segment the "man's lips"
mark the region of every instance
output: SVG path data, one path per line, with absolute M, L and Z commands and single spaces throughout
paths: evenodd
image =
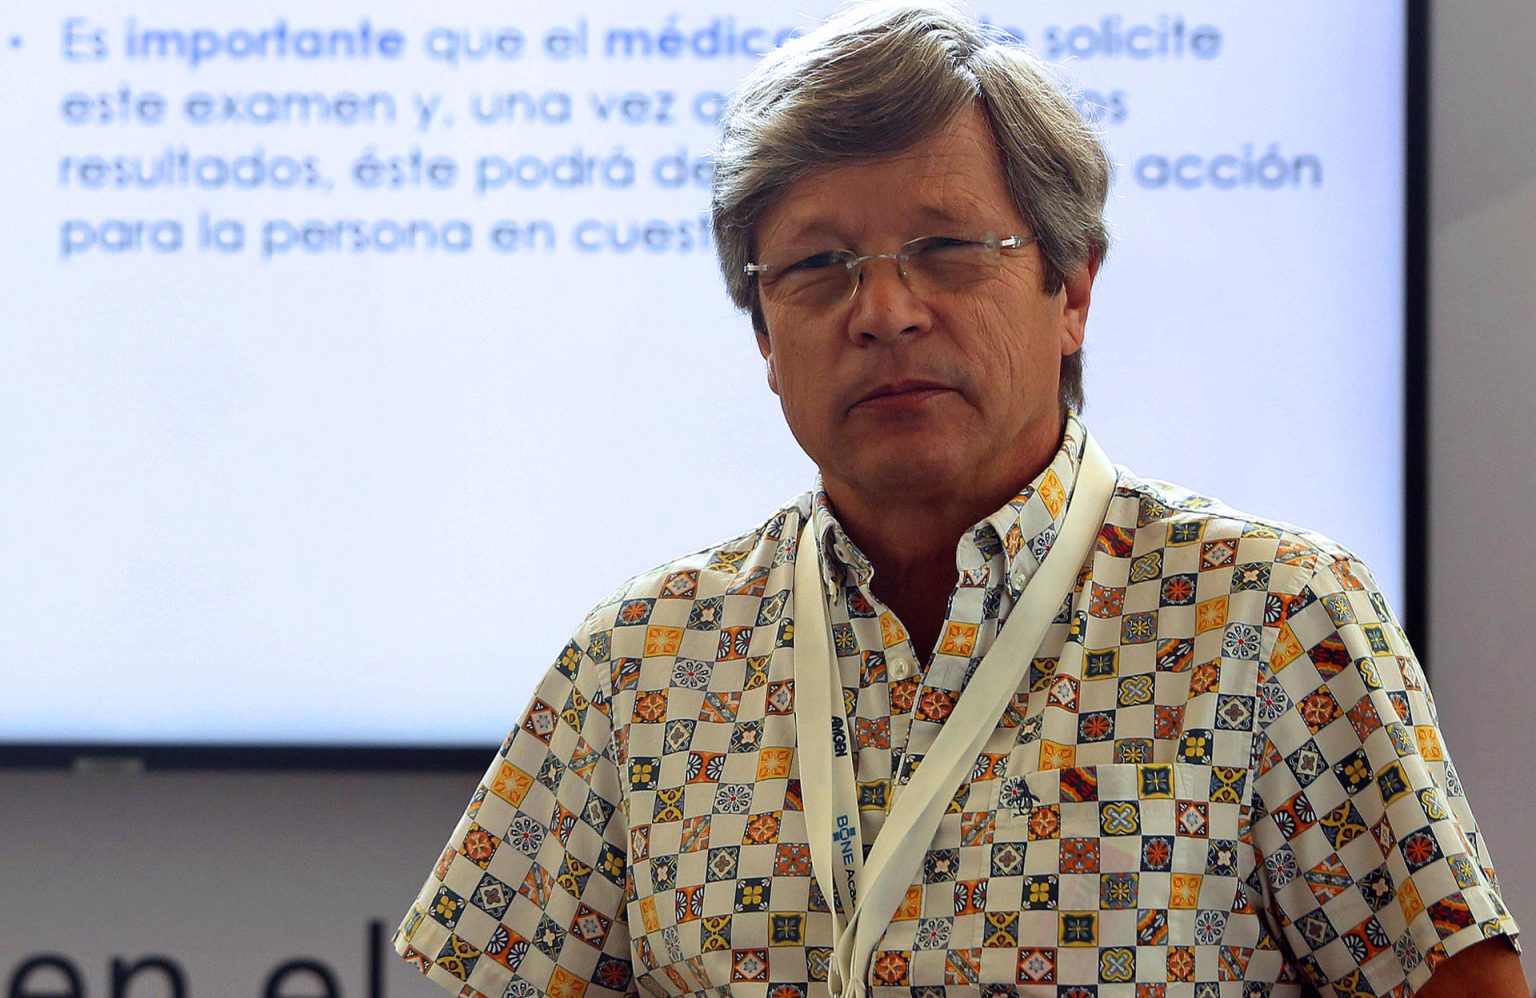
M 938 394 L 954 390 L 947 385 L 936 381 L 912 379 L 885 383 L 877 386 L 859 398 L 850 408 L 899 408 L 917 405 Z

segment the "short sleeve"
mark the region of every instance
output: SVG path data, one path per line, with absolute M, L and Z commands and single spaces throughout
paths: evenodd
M 1444 958 L 1480 940 L 1518 932 L 1500 897 L 1493 867 L 1443 742 L 1422 670 L 1363 564 L 1339 556 L 1320 565 L 1298 595 L 1271 598 L 1270 625 L 1279 628 L 1259 691 L 1269 719 L 1256 746 L 1257 762 L 1252 831 L 1272 917 L 1304 976 L 1324 993 L 1369 995 L 1418 990 Z
M 502 745 L 436 865 L 393 939 L 397 951 L 435 982 L 466 998 L 545 995 L 574 998 L 633 992 L 629 934 L 625 916 L 626 834 L 606 672 L 573 640 L 543 680 L 520 722 Z

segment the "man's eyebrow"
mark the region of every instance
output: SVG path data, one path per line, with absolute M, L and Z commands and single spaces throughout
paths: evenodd
M 836 243 L 840 247 L 849 240 L 838 227 L 829 221 L 814 217 L 801 224 L 790 226 L 781 226 L 775 233 L 775 242 L 781 245 L 796 245 L 804 243 L 814 242 L 818 245 L 831 246 Z
M 780 226 L 774 233 L 776 245 L 792 245 L 813 244 L 824 247 L 851 248 L 851 241 L 840 225 L 826 218 L 812 217 L 801 223 Z M 930 225 L 966 225 L 975 223 L 982 208 L 981 204 L 967 197 L 951 202 L 921 204 L 915 214 L 918 228 Z M 915 231 L 911 235 L 922 236 L 931 233 Z
M 980 206 L 967 198 L 963 203 L 925 204 L 920 206 L 918 212 L 924 222 L 951 223 L 963 223 L 973 221 L 977 210 Z

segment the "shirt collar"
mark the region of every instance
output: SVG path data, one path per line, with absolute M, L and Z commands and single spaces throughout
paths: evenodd
M 957 545 L 956 562 L 960 586 L 989 586 L 998 581 L 992 577 L 1001 554 L 1001 570 L 1015 599 L 1043 561 L 1059 533 L 1075 485 L 1088 432 L 1075 413 L 1068 412 L 1061 444 L 1051 463 L 998 510 L 966 531 Z M 822 550 L 821 569 L 828 594 L 836 594 L 842 586 L 852 584 L 868 589 L 874 568 L 836 519 L 818 473 L 813 494 L 811 526 Z

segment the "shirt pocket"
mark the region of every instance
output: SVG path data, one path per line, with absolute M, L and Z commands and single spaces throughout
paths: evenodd
M 1239 836 L 1244 788 L 1231 782 L 1246 779 L 1208 765 L 1163 763 L 1086 766 L 1009 775 L 998 781 L 995 830 L 990 849 L 981 948 L 1017 951 L 1016 982 L 1097 985 L 1166 980 L 1172 982 L 1231 978 L 1217 966 L 1241 877 L 1252 869 L 1251 852 Z

